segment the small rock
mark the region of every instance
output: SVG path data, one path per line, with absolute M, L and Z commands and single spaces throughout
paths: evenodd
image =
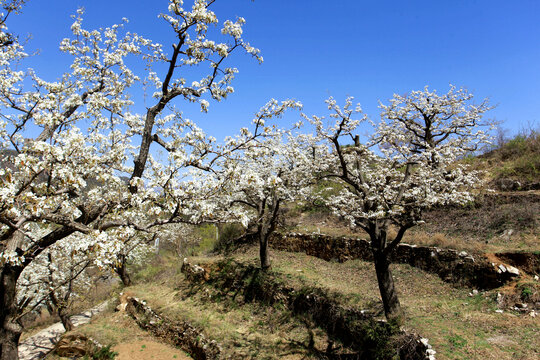
M 503 310 L 499 309 L 495 310 L 496 313 L 503 313 Z
M 500 236 L 502 238 L 504 238 L 509 239 L 512 234 L 514 234 L 514 230 L 512 229 L 507 229 L 509 230 L 505 230 Z
M 515 306 L 518 308 L 524 309 L 528 307 L 529 306 L 525 303 L 517 303 Z
M 539 281 L 540 279 L 538 275 L 535 275 L 534 278 L 534 280 Z
M 498 305 L 501 306 L 503 302 L 503 298 L 504 298 L 502 294 L 501 293 L 497 293 L 497 297 L 496 300 Z
M 507 268 L 502 264 L 501 263 L 498 267 L 500 271 L 499 272 L 499 273 L 504 272 L 508 271 L 507 270 Z
M 463 251 L 462 251 L 457 255 L 461 257 L 465 257 L 469 254 L 467 252 Z
M 518 269 L 512 266 L 507 266 L 506 268 L 508 273 L 509 273 L 515 276 L 519 276 L 519 274 L 520 274 Z
M 533 311 L 530 312 L 529 315 L 530 316 L 534 318 L 537 316 L 537 312 L 533 310 Z

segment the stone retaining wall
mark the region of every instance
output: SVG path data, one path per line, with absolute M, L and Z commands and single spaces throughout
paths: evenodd
M 519 269 L 506 264 L 490 262 L 486 256 L 473 256 L 463 251 L 405 244 L 400 244 L 391 255 L 393 263 L 404 263 L 438 275 L 444 281 L 463 286 L 486 290 L 499 287 L 519 275 Z M 321 258 L 325 260 L 342 262 L 353 259 L 359 259 L 367 261 L 373 261 L 372 254 L 369 241 L 357 238 L 335 237 L 319 234 L 305 234 L 291 233 L 285 234 L 275 233 L 270 240 L 270 245 L 273 249 L 295 252 L 303 252 L 309 255 Z
M 221 350 L 217 342 L 208 339 L 199 331 L 187 322 L 173 321 L 157 314 L 144 302 L 134 297 L 127 297 L 127 302 L 126 311 L 133 317 L 140 327 L 151 332 L 154 336 L 158 337 L 175 346 L 181 348 L 188 353 L 196 360 L 213 360 L 220 359 Z

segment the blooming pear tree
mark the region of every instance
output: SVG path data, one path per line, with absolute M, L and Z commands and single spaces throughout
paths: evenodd
M 140 265 L 148 256 L 153 250 L 154 234 L 150 231 L 136 231 L 133 227 L 125 226 L 127 227 L 114 228 L 106 232 L 106 242 L 103 238 L 92 247 L 95 259 L 94 264 L 99 268 L 105 270 L 109 270 L 118 275 L 124 286 L 130 286 L 132 282 L 128 269 L 128 265 Z
M 18 291 L 17 296 L 18 308 L 22 310 L 20 317 L 26 314 L 46 307 L 51 314 L 55 314 L 59 316 L 64 327 L 68 331 L 72 329 L 73 325 L 70 319 L 70 314 L 74 301 L 87 295 L 93 279 L 87 270 L 90 266 L 95 265 L 96 255 L 94 251 L 95 245 L 83 235 L 74 234 L 57 242 L 38 255 L 31 264 L 24 269 L 18 281 Z
M 295 136 L 278 132 L 274 136 L 266 138 L 255 147 L 248 149 L 236 158 L 229 158 L 223 165 L 223 178 L 227 179 L 227 183 L 223 190 L 224 198 L 221 202 L 226 206 L 232 206 L 230 219 L 238 219 L 249 229 L 253 229 L 251 235 L 257 239 L 259 244 L 261 269 L 265 270 L 270 267 L 270 262 L 268 250 L 268 242 L 271 234 L 276 230 L 280 213 L 280 208 L 286 202 L 294 201 L 306 197 L 313 182 L 312 161 L 312 145 L 301 136 Z
M 27 55 L 17 37 L 7 31 L 8 16 L 19 11 L 23 2 L 18 0 L 1 0 L 3 12 L 0 18 L 0 158 L 0 253 L 0 359 L 17 359 L 17 345 L 22 329 L 20 317 L 24 309 L 19 307 L 17 282 L 24 270 L 52 246 L 75 234 L 85 234 L 84 238 L 97 243 L 109 253 L 114 253 L 118 243 L 110 240 L 119 232 L 146 231 L 152 227 L 182 217 L 200 217 L 196 210 L 204 210 L 204 205 L 192 205 L 188 211 L 181 207 L 188 201 L 176 201 L 181 195 L 186 199 L 199 188 L 188 184 L 178 189 L 173 186 L 184 168 L 189 167 L 211 169 L 212 160 L 242 147 L 244 142 L 261 135 L 262 128 L 231 139 L 219 147 L 173 106 L 180 99 L 199 104 L 203 112 L 207 111 L 210 100 L 220 101 L 233 92 L 232 82 L 237 69 L 225 66 L 231 53 L 242 51 L 262 61 L 258 50 L 242 39 L 243 18 L 220 23 L 211 7 L 215 1 L 195 0 L 190 8 L 185 8 L 182 0 L 170 0 L 167 13 L 160 15 L 170 26 L 175 42 L 170 53 L 160 44 L 125 30 L 126 22 L 103 29 L 87 30 L 83 27 L 83 11 L 78 12 L 71 27 L 72 36 L 61 41 L 60 50 L 73 59 L 70 68 L 55 81 L 48 81 L 40 77 L 37 71 L 24 67 Z M 153 104 L 144 115 L 130 112 L 135 100 L 130 91 L 142 85 L 154 89 Z M 151 157 L 150 148 L 152 144 L 164 147 L 169 155 L 169 164 L 163 165 Z M 148 71 L 140 75 L 127 66 L 128 60 L 146 62 Z M 218 41 L 209 39 L 209 28 L 219 27 Z M 46 233 L 35 233 L 37 225 L 47 228 Z M 209 71 L 200 76 L 205 68 Z
M 490 108 L 486 100 L 477 105 L 472 102 L 473 95 L 464 90 L 451 87 L 448 93 L 440 95 L 426 87 L 423 91 L 414 91 L 405 96 L 395 95 L 388 105 L 381 104 L 381 122 L 373 125 L 375 130 L 366 143 L 362 144 L 354 133 L 361 122 L 367 120 L 367 116 L 362 116 L 360 106 L 354 106 L 350 97 L 341 108 L 333 98 L 326 100 L 333 124 L 325 126 L 324 118 L 316 116 L 308 119 L 315 125 L 320 146 L 317 149 L 318 172 L 322 178 L 332 179 L 343 185 L 339 195 L 325 200 L 334 213 L 349 221 L 351 227 L 360 227 L 369 234 L 378 282 L 385 313 L 388 318 L 399 317 L 401 310 L 390 269 L 390 255 L 400 242 L 408 229 L 422 222 L 422 211 L 435 206 L 452 204 L 463 205 L 473 200 L 473 190 L 483 184 L 477 172 L 468 171 L 467 166 L 456 161 L 462 156 L 488 140 L 488 136 L 483 129 L 491 124 L 481 118 Z M 342 146 L 348 137 L 356 140 L 352 146 Z M 391 226 L 398 230 L 392 239 L 388 236 Z

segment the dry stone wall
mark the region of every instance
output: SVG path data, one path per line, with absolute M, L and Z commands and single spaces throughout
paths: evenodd
M 213 360 L 220 359 L 221 353 L 221 349 L 217 342 L 208 339 L 197 329 L 188 323 L 180 321 L 172 321 L 154 312 L 145 302 L 133 297 L 127 297 L 127 302 L 126 311 L 133 317 L 140 327 L 151 332 L 155 336 L 162 339 L 171 344 L 181 348 L 191 355 L 195 360 Z
M 433 247 L 400 244 L 391 255 L 393 263 L 404 263 L 438 275 L 443 280 L 458 285 L 487 290 L 499 287 L 519 275 L 519 270 L 513 266 L 501 262 L 497 263 L 490 261 L 487 257 L 480 255 L 474 256 L 463 251 Z M 335 237 L 319 234 L 275 233 L 270 241 L 270 245 L 273 249 L 295 252 L 303 252 L 309 255 L 321 258 L 325 260 L 342 262 L 353 259 L 359 259 L 367 261 L 374 261 L 369 241 L 357 238 L 343 237 Z

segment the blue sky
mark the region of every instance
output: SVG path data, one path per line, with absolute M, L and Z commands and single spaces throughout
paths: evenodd
M 261 50 L 265 60 L 262 66 L 248 56 L 233 57 L 230 62 L 240 70 L 234 85 L 236 93 L 224 102 L 211 104 L 209 114 L 202 114 L 186 107 L 187 115 L 210 133 L 219 138 L 236 133 L 239 128 L 247 125 L 255 112 L 271 98 L 295 98 L 305 104 L 305 113 L 322 115 L 325 111 L 324 100 L 331 95 L 342 102 L 347 95 L 354 96 L 371 119 L 379 119 L 378 100 L 385 102 L 395 93 L 401 94 L 427 86 L 441 93 L 446 92 L 450 83 L 468 89 L 480 100 L 488 96 L 496 107 L 487 116 L 503 122 L 502 126 L 514 133 L 533 124 L 538 128 L 540 121 L 540 0 L 461 0 L 447 1 L 421 0 L 381 1 L 337 0 L 333 1 L 265 0 L 218 0 L 213 8 L 220 20 L 242 16 L 247 20 L 243 37 Z M 157 15 L 166 9 L 167 1 L 85 0 L 30 0 L 20 15 L 9 20 L 10 30 L 22 35 L 32 34 L 28 49 L 40 49 L 40 55 L 32 60 L 32 64 L 45 79 L 52 80 L 65 70 L 70 59 L 61 57 L 57 49 L 61 39 L 69 35 L 70 17 L 80 5 L 86 9 L 85 28 L 92 28 L 119 23 L 123 17 L 130 19 L 127 29 L 163 43 L 167 49 L 174 41 L 174 35 Z M 144 112 L 144 102 L 136 97 L 138 112 Z M 288 116 L 283 122 L 297 120 L 297 116 Z

